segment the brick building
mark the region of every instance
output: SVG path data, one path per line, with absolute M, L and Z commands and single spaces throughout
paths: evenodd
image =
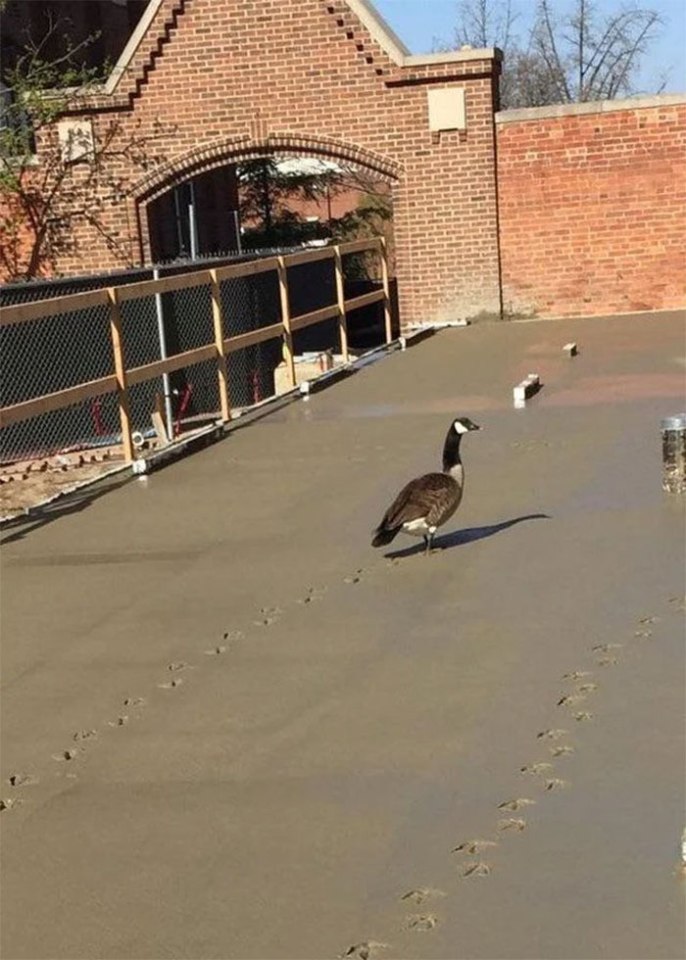
M 235 164 L 255 156 L 315 156 L 353 164 L 389 186 L 393 199 L 396 269 L 402 319 L 404 324 L 467 317 L 524 313 L 537 315 L 680 306 L 686 302 L 681 224 L 685 208 L 686 98 L 666 97 L 621 106 L 582 105 L 549 114 L 526 111 L 498 114 L 499 51 L 491 49 L 413 56 L 365 0 L 150 0 L 102 91 L 73 106 L 60 123 L 62 137 L 74 126 L 98 143 L 109 137 L 115 150 L 101 178 L 89 179 L 87 153 L 71 165 L 72 186 L 88 185 L 83 211 L 69 210 L 70 243 L 52 253 L 52 270 L 73 273 L 146 262 L 176 248 L 180 208 L 191 201 L 197 224 L 197 250 L 229 249 L 235 241 L 235 224 L 224 212 L 236 208 Z M 89 214 L 88 203 L 97 204 L 97 218 Z

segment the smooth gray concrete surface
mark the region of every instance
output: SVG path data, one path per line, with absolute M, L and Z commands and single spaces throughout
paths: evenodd
M 2 530 L 2 790 L 2 957 L 7 958 L 322 958 L 343 955 L 389 958 L 676 958 L 684 956 L 684 882 L 678 867 L 684 821 L 684 501 L 661 492 L 660 418 L 685 409 L 684 314 L 639 317 L 492 325 L 445 331 L 312 397 L 275 411 L 217 444 L 146 478 L 58 505 L 45 517 Z M 438 466 L 446 428 L 460 414 L 484 426 L 462 442 L 467 488 L 461 509 L 436 541 L 445 549 L 425 558 L 417 541 L 400 538 L 382 552 L 369 547 L 371 530 L 402 483 Z M 512 387 L 530 372 L 540 373 L 544 389 L 522 411 L 512 407 Z M 474 837 L 494 842 L 474 856 L 452 849 Z M 580 355 L 570 360 L 561 349 L 573 339 Z

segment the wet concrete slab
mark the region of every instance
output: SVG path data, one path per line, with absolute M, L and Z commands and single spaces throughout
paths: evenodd
M 391 958 L 674 958 L 684 955 L 684 885 L 677 868 L 684 817 L 684 509 L 661 489 L 659 418 L 684 409 L 684 314 L 481 326 L 442 332 L 303 401 L 281 408 L 203 452 L 81 505 L 2 531 L 2 797 L 15 803 L 2 812 L 2 955 L 8 958 L 321 958 L 347 953 Z M 467 484 L 464 502 L 439 541 L 445 549 L 424 559 L 414 541 L 399 539 L 381 553 L 369 547 L 370 531 L 402 482 L 439 464 L 442 440 L 451 418 L 466 413 L 485 428 L 463 442 Z M 544 389 L 521 411 L 512 407 L 512 387 L 530 372 L 539 373 Z M 453 849 L 477 837 L 491 843 L 475 853 Z M 577 358 L 562 353 L 570 339 L 579 343 Z

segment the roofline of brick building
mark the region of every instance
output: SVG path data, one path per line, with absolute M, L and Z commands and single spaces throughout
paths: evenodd
M 497 48 L 467 48 L 459 50 L 419 55 L 413 55 L 369 0 L 344 0 L 352 13 L 359 19 L 371 36 L 397 66 L 412 68 L 448 63 L 491 59 L 502 60 L 502 52 Z M 145 38 L 164 0 L 150 0 L 148 5 L 110 74 L 104 88 L 107 94 L 115 93 L 118 85 L 125 74 L 140 45 Z
M 373 38 L 397 65 L 402 65 L 404 60 L 411 52 L 369 0 L 346 0 L 347 5 L 363 24 Z
M 130 63 L 154 20 L 159 8 L 164 0 L 149 0 L 148 4 L 111 72 L 105 85 L 105 93 L 110 94 L 114 93 L 119 82 L 124 75 Z
M 544 119 L 552 119 L 567 116 L 602 113 L 669 106 L 686 104 L 686 93 L 671 93 L 622 99 L 613 99 L 567 104 L 558 104 L 539 107 L 521 108 L 502 111 L 495 114 L 495 123 L 502 124 L 511 122 L 534 121 Z
M 425 54 L 413 55 L 379 12 L 370 0 L 344 0 L 352 13 L 359 19 L 372 37 L 397 66 L 405 67 L 429 66 L 435 64 L 490 59 L 502 59 L 502 52 L 497 48 L 469 48 Z

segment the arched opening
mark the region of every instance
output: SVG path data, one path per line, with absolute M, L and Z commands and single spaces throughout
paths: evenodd
M 304 146 L 289 136 L 260 143 L 238 142 L 218 144 L 172 160 L 136 188 L 142 243 L 151 262 L 262 256 L 274 251 L 291 252 L 384 235 L 392 258 L 393 244 L 392 194 L 400 171 L 389 162 L 344 145 Z M 236 278 L 221 285 L 226 336 L 240 335 L 280 321 L 281 311 L 278 278 L 274 271 Z M 233 402 L 242 408 L 279 392 L 283 358 L 278 341 L 269 341 L 244 348 L 230 357 L 229 369 Z M 330 257 L 288 267 L 288 294 L 291 316 L 298 316 L 330 306 L 337 299 L 334 259 Z M 169 292 L 160 297 L 161 323 L 172 354 L 192 346 L 193 326 L 200 315 L 192 293 L 188 299 Z M 314 356 L 322 364 L 342 362 L 338 323 L 335 317 L 294 332 L 293 349 L 300 361 Z M 348 314 L 348 349 L 360 353 L 384 341 L 383 307 L 377 300 Z M 344 293 L 347 300 L 379 288 L 381 282 L 379 254 L 356 254 L 343 257 Z M 183 369 L 172 376 L 172 390 L 182 397 L 190 389 L 192 412 L 210 408 L 203 398 L 203 373 L 196 371 L 191 378 Z M 393 278 L 391 282 L 393 301 L 398 302 Z
M 384 235 L 393 250 L 392 182 L 389 176 L 345 158 L 264 149 L 198 173 L 192 172 L 172 183 L 147 204 L 150 258 L 155 262 L 270 248 L 293 248 L 344 242 L 374 235 Z
M 392 194 L 389 182 L 374 172 L 347 161 L 308 155 L 266 154 L 236 164 L 242 246 L 254 249 L 280 246 L 321 245 L 359 239 L 366 236 L 384 235 L 392 246 Z
M 150 253 L 153 263 L 182 259 L 194 260 L 201 256 L 218 255 L 241 250 L 239 216 L 238 183 L 234 164 L 198 174 L 172 186 L 148 205 L 148 222 Z
M 402 174 L 398 164 L 349 144 L 316 140 L 284 134 L 259 143 L 248 140 L 217 142 L 170 161 L 137 187 L 143 244 L 152 263 L 230 255 L 247 255 L 272 250 L 293 250 L 339 243 L 380 235 L 386 238 L 391 277 L 394 278 L 393 189 Z M 368 293 L 380 279 L 375 258 L 361 256 L 347 258 L 345 268 L 346 297 Z M 371 305 L 351 318 L 351 347 L 362 349 L 378 343 L 381 320 L 378 306 Z M 317 264 L 304 271 L 310 283 L 294 284 L 293 295 L 301 311 L 318 309 Z M 395 279 L 391 281 L 393 300 L 397 303 Z M 307 341 L 304 350 L 316 349 L 318 344 Z M 300 339 L 312 341 L 315 331 Z

